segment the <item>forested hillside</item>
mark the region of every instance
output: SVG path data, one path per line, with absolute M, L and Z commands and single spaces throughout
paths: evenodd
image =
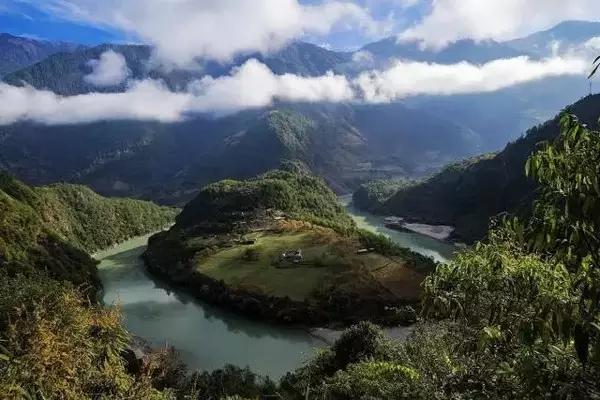
M 311 175 L 309 171 L 300 163 L 284 163 L 285 169 L 270 171 L 255 178 L 243 181 L 227 180 L 218 182 L 204 187 L 196 197 L 186 205 L 182 212 L 177 216 L 177 225 L 183 228 L 191 227 L 216 221 L 225 223 L 230 217 L 234 218 L 245 213 L 251 214 L 257 210 L 276 209 L 288 214 L 295 219 L 313 221 L 345 230 L 353 227 L 353 221 L 338 202 L 336 196 L 325 184 L 321 179 Z
M 400 190 L 380 207 L 378 212 L 386 214 L 403 216 L 409 219 L 435 224 L 445 224 L 455 226 L 457 235 L 464 240 L 473 241 L 483 237 L 487 231 L 490 218 L 504 212 L 529 212 L 536 188 L 535 182 L 525 176 L 525 164 L 528 157 L 538 149 L 541 143 L 555 139 L 559 133 L 559 117 L 529 130 L 525 136 L 510 144 L 501 152 L 496 155 L 489 155 L 454 164 L 425 181 Z M 600 113 L 600 94 L 585 98 L 571 106 L 569 110 L 578 115 L 580 119 L 590 127 L 596 127 Z
M 151 232 L 166 226 L 174 219 L 175 209 L 159 207 L 151 203 L 122 199 L 106 199 L 84 187 L 61 184 L 45 187 L 32 188 L 3 173 L 0 173 L 0 203 L 1 207 L 0 222 L 0 260 L 3 266 L 14 273 L 40 271 L 59 281 L 64 280 L 79 284 L 98 286 L 95 263 L 88 254 L 135 236 Z

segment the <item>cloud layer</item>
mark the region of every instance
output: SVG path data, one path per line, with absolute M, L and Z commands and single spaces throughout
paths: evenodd
M 193 113 L 210 113 L 218 116 L 246 109 L 267 107 L 277 100 L 289 102 L 357 102 L 376 103 L 389 102 L 415 95 L 446 95 L 488 92 L 553 76 L 573 74 L 585 74 L 589 64 L 581 58 L 557 57 L 537 61 L 525 57 L 497 60 L 481 65 L 475 65 L 464 62 L 451 65 L 398 61 L 387 70 L 364 72 L 352 81 L 342 75 L 336 75 L 331 72 L 319 77 L 304 77 L 292 74 L 276 75 L 265 65 L 254 59 L 232 70 L 230 75 L 216 78 L 208 76 L 190 83 L 186 91 L 174 93 L 161 83 L 153 80 L 131 81 L 125 93 L 94 93 L 65 97 L 30 87 L 15 87 L 0 82 L 0 124 L 10 124 L 19 121 L 28 120 L 46 124 L 68 124 L 92 122 L 102 120 L 147 120 L 165 122 L 178 121 Z
M 486 39 L 505 40 L 517 38 L 540 30 L 549 28 L 558 23 L 567 20 L 600 20 L 600 1 L 595 0 L 438 0 L 433 0 L 430 12 L 419 22 L 413 27 L 400 34 L 399 39 L 404 40 L 419 40 L 426 48 L 441 48 L 452 42 L 462 39 L 468 39 L 481 40 Z
M 364 101 L 374 103 L 387 102 L 411 96 L 422 95 L 448 95 L 491 92 L 524 83 L 554 76 L 574 74 L 584 74 L 590 65 L 582 59 L 555 57 L 539 61 L 535 61 L 523 56 L 509 59 L 498 59 L 482 65 L 476 65 L 465 62 L 449 65 L 435 64 L 419 62 L 399 61 L 392 67 L 384 71 L 377 71 L 365 72 L 358 77 L 355 82 L 362 93 L 361 97 Z
M 125 81 L 129 76 L 131 72 L 128 67 L 124 56 L 111 50 L 102 53 L 98 60 L 92 60 L 87 64 L 92 67 L 92 72 L 84 77 L 85 81 L 93 85 L 101 87 L 114 86 L 118 85 Z
M 190 113 L 211 113 L 217 115 L 232 113 L 244 109 L 266 107 L 276 99 L 293 102 L 340 102 L 353 100 L 353 93 L 346 77 L 330 73 L 319 77 L 303 77 L 290 74 L 276 75 L 265 65 L 253 59 L 232 71 L 231 75 L 217 78 L 207 77 L 191 83 L 186 92 L 173 92 L 156 80 L 132 81 L 125 93 L 94 93 L 72 96 L 59 96 L 49 91 L 37 90 L 31 87 L 16 87 L 0 82 L 0 124 L 10 124 L 19 121 L 28 120 L 46 124 L 66 124 L 83 123 L 104 120 L 148 120 L 164 122 L 172 122 L 180 120 Z

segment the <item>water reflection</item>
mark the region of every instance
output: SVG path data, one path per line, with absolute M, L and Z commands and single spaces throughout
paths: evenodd
M 177 348 L 185 362 L 192 368 L 212 370 L 229 363 L 241 366 L 249 366 L 257 372 L 277 378 L 286 372 L 298 367 L 313 354 L 316 348 L 321 347 L 325 344 L 303 331 L 248 320 L 237 315 L 202 303 L 183 293 L 177 293 L 166 285 L 154 280 L 147 274 L 139 257 L 145 249 L 145 239 L 139 238 L 98 256 L 101 260 L 100 273 L 104 286 L 104 303 L 109 304 L 118 304 L 123 311 L 126 327 L 135 334 L 143 337 L 155 346 L 171 345 Z

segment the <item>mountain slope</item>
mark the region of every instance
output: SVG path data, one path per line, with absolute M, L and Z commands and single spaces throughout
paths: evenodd
M 390 37 L 377 42 L 366 45 L 361 50 L 367 51 L 381 61 L 389 60 L 390 58 L 439 63 L 444 64 L 451 64 L 465 61 L 476 64 L 484 63 L 499 58 L 510 58 L 528 54 L 526 51 L 519 50 L 514 48 L 509 45 L 491 40 L 478 42 L 469 39 L 461 40 L 450 44 L 442 50 L 432 50 L 422 49 L 418 42 L 401 42 L 395 37 Z
M 13 273 L 31 273 L 35 271 L 43 271 L 53 279 L 69 281 L 77 285 L 88 285 L 96 288 L 100 283 L 96 275 L 96 264 L 88 254 L 132 237 L 160 229 L 173 220 L 176 210 L 160 207 L 150 203 L 124 199 L 106 199 L 83 187 L 64 184 L 32 188 L 1 172 L 0 173 L 0 265 Z
M 537 149 L 540 142 L 552 140 L 559 135 L 558 119 L 556 118 L 529 131 L 525 136 L 510 144 L 500 153 L 492 157 L 488 156 L 452 165 L 424 182 L 401 190 L 384 204 L 380 211 L 430 223 L 452 225 L 456 227 L 456 234 L 464 240 L 471 241 L 481 238 L 485 234 L 490 218 L 502 212 L 516 212 L 523 208 L 528 209 L 535 194 L 536 185 L 525 176 L 525 161 Z M 600 95 L 586 97 L 570 108 L 581 120 L 591 126 L 596 126 L 600 112 Z
M 399 104 L 376 107 L 340 105 L 282 105 L 265 110 L 250 111 L 219 119 L 197 118 L 174 124 L 164 124 L 145 122 L 107 122 L 69 126 L 47 126 L 25 123 L 0 128 L 0 165 L 27 182 L 37 184 L 65 181 L 87 184 L 104 194 L 143 197 L 169 203 L 179 203 L 191 198 L 198 187 L 225 178 L 247 178 L 278 166 L 282 159 L 300 159 L 339 192 L 348 191 L 365 180 L 396 177 L 416 173 L 428 166 L 439 165 L 478 152 L 478 142 L 471 137 L 468 130 L 430 114 L 408 109 Z
M 29 66 L 40 61 L 53 54 L 61 52 L 71 52 L 83 48 L 83 46 L 69 43 L 58 43 L 38 40 L 22 37 L 15 36 L 5 33 L 0 33 L 0 78 L 2 76 Z

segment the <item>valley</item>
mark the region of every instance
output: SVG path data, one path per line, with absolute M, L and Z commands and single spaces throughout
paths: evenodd
M 496 151 L 530 127 L 548 120 L 565 105 L 575 101 L 587 93 L 587 82 L 578 76 L 560 76 L 532 82 L 493 92 L 450 96 L 414 96 L 398 101 L 373 104 L 320 102 L 316 104 L 276 100 L 272 105 L 218 117 L 206 112 L 189 116 L 182 122 L 165 123 L 130 120 L 100 121 L 88 123 L 48 125 L 23 121 L 0 126 L 0 167 L 30 184 L 42 185 L 60 181 L 84 184 L 105 195 L 134 197 L 182 207 L 203 185 L 227 178 L 245 179 L 278 166 L 281 159 L 301 159 L 339 194 L 356 190 L 362 183 L 382 179 L 420 179 L 428 176 L 448 163 L 489 151 Z M 207 61 L 201 72 L 181 70 L 164 71 L 151 64 L 152 49 L 148 46 L 105 44 L 93 47 L 70 47 L 37 62 L 35 58 L 21 64 L 21 68 L 2 76 L 3 82 L 20 87 L 25 84 L 65 96 L 99 93 L 121 93 L 127 90 L 126 82 L 97 88 L 86 80 L 92 62 L 109 50 L 124 57 L 132 81 L 150 79 L 162 82 L 172 90 L 182 90 L 204 76 L 223 77 L 250 59 L 256 59 L 278 74 L 296 74 L 303 77 L 316 77 L 330 70 L 352 78 L 367 69 L 387 66 L 397 57 L 450 65 L 460 58 L 475 63 L 485 63 L 497 57 L 529 56 L 540 59 L 549 55 L 538 48 L 527 48 L 528 37 L 521 42 L 508 43 L 460 41 L 438 54 L 419 50 L 411 44 L 401 45 L 389 39 L 370 44 L 352 54 L 327 50 L 307 43 L 295 42 L 278 52 L 269 55 L 253 54 L 238 57 L 226 64 Z M 546 34 L 550 37 L 564 36 L 573 47 L 600 33 L 600 25 L 593 23 L 565 22 Z M 8 50 L 26 59 L 28 45 L 48 46 L 28 39 L 26 45 L 9 36 L 4 39 Z M 373 63 L 364 65 L 352 58 L 367 53 L 372 55 Z M 571 30 L 583 33 L 573 37 L 567 35 Z M 263 150 L 262 157 L 257 157 L 257 149 Z M 560 97 L 550 95 L 560 92 Z
M 123 312 L 125 325 L 132 334 L 140 336 L 156 347 L 168 344 L 174 346 L 189 367 L 208 370 L 221 368 L 228 364 L 247 366 L 260 374 L 276 378 L 299 367 L 319 349 L 329 345 L 320 338 L 323 334 L 320 329 L 315 331 L 316 336 L 310 331 L 298 327 L 267 323 L 247 318 L 197 300 L 180 289 L 154 278 L 146 272 L 141 256 L 145 250 L 149 236 L 143 236 L 94 255 L 100 260 L 99 275 L 103 285 L 103 302 L 108 305 L 117 304 Z M 446 261 L 453 251 L 453 247 L 423 236 L 388 230 L 378 218 L 354 209 L 346 198 L 339 199 L 347 208 L 353 219 L 361 228 L 383 233 L 388 232 L 396 243 L 428 256 L 434 256 L 439 261 Z M 333 337 L 338 337 L 341 332 L 337 329 Z M 293 286 L 291 279 L 287 284 Z M 328 338 L 332 332 L 326 332 Z M 395 331 L 390 335 L 397 336 Z
M 413 322 L 416 315 L 413 307 L 418 301 L 422 281 L 435 267 L 434 261 L 397 245 L 385 237 L 357 229 L 353 221 L 324 182 L 313 176 L 301 164 L 295 163 L 245 181 L 226 180 L 206 186 L 181 212 L 174 227 L 151 238 L 144 256 L 150 272 L 161 278 L 185 288 L 201 300 L 233 310 L 247 316 L 284 323 L 312 326 L 343 326 L 362 319 L 369 319 L 386 325 Z
M 0 250 L 0 399 L 14 400 L 472 400 L 600 400 L 600 93 L 600 6 L 589 0 L 574 0 L 566 6 L 538 1 L 233 0 L 229 1 L 163 0 L 6 0 L 0 3 Z

